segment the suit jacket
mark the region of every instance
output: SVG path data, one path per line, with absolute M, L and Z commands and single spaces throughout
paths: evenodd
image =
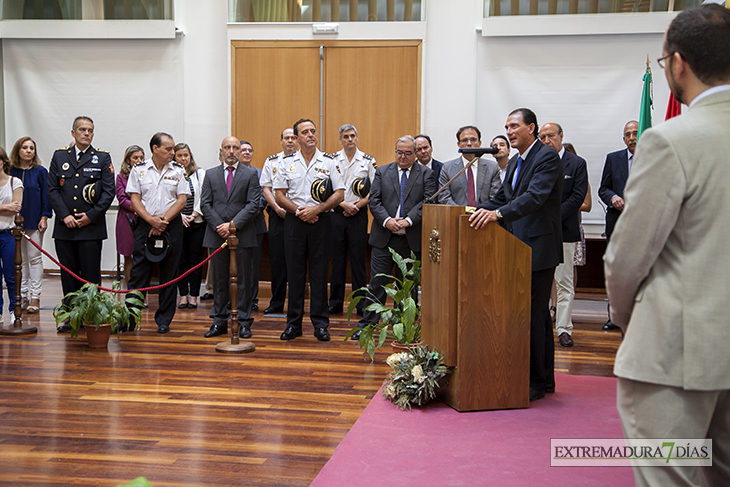
M 239 247 L 258 247 L 257 235 L 263 233 L 265 228 L 264 222 L 259 217 L 262 191 L 257 173 L 254 168 L 239 164 L 232 181 L 230 195 L 227 191 L 225 180 L 225 165 L 221 164 L 216 167 L 207 171 L 203 183 L 201 194 L 201 208 L 207 224 L 203 245 L 210 248 L 217 248 L 225 241 L 216 231 L 217 226 L 225 222 L 233 221 L 236 227 L 236 235 L 239 240 Z
M 477 200 L 477 205 L 485 202 L 495 195 L 501 186 L 500 172 L 499 167 L 495 161 L 481 158 L 474 164 L 478 164 L 477 173 L 477 191 L 475 195 Z M 467 172 L 465 172 L 438 196 L 439 203 L 449 205 L 463 206 L 468 205 L 468 180 Z M 461 156 L 460 157 L 443 163 L 438 188 L 442 187 L 464 168 Z
M 563 177 L 561 206 L 563 242 L 577 242 L 581 240 L 580 229 L 580 208 L 585 198 L 588 186 L 588 177 L 586 161 L 582 158 L 566 150 L 563 155 L 562 159 L 563 167 Z
M 382 225 L 388 217 L 397 217 L 396 212 L 400 204 L 400 172 L 397 163 L 392 163 L 377 168 L 371 187 L 368 205 L 373 216 L 373 223 L 371 228 L 369 242 L 373 247 L 382 248 L 386 247 L 393 233 Z M 406 215 L 412 222 L 412 226 L 405 229 L 407 240 L 410 247 L 414 252 L 420 252 L 421 246 L 422 204 L 436 192 L 436 186 L 433 171 L 416 161 L 412 166 L 407 183 L 404 204 Z
M 494 198 L 478 207 L 493 210 L 499 209 L 503 217 L 500 223 L 515 236 L 532 248 L 532 272 L 554 267 L 562 262 L 562 231 L 560 207 L 562 190 L 562 163 L 556 151 L 537 140 L 523 163 L 513 191 L 511 184 L 518 160 L 517 154 L 509 161 L 504 182 Z
M 111 158 L 107 152 L 98 150 L 90 145 L 77 162 L 75 147 L 59 149 L 54 152 L 49 168 L 48 181 L 48 194 L 51 205 L 56 215 L 54 226 L 53 238 L 64 240 L 102 240 L 107 238 L 107 231 L 105 215 L 114 198 L 115 192 L 115 179 Z M 92 223 L 81 228 L 68 228 L 63 222 L 63 218 L 76 213 L 85 213 Z M 100 191 L 93 205 L 86 202 L 83 197 L 84 186 L 96 183 L 101 180 Z
M 727 210 L 727 196 L 730 191 L 730 138 L 726 135 L 730 122 L 730 91 L 722 91 L 704 97 L 685 113 L 644 132 L 637 147 L 630 179 L 626 188 L 626 206 L 608 246 L 605 258 L 606 286 L 610 300 L 612 321 L 627 331 L 617 354 L 614 371 L 619 377 L 694 390 L 730 389 L 730 327 L 728 323 L 728 296 L 730 292 L 730 259 L 726 258 L 730 228 L 730 214 Z
M 615 152 L 609 153 L 606 159 L 598 192 L 599 196 L 607 206 L 606 221 L 606 235 L 610 238 L 616 223 L 622 212 L 614 208 L 611 203 L 613 196 L 617 195 L 623 198 L 624 189 L 627 181 L 629 172 L 627 150 L 623 149 Z
M 443 163 L 439 161 L 432 158 L 432 170 L 434 174 L 435 183 L 436 183 L 438 190 L 440 178 L 440 174 L 442 170 L 443 166 Z

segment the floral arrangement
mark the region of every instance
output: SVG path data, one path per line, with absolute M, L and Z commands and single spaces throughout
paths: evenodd
M 412 348 L 409 352 L 395 353 L 389 356 L 386 362 L 393 369 L 385 380 L 383 396 L 403 410 L 410 410 L 413 404 L 421 407 L 436 396 L 435 390 L 440 387 L 439 382 L 448 372 L 441 356 L 437 351 L 430 351 L 426 345 L 419 345 Z

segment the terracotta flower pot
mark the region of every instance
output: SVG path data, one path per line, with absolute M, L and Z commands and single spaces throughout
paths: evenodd
M 107 347 L 111 332 L 111 324 L 101 324 L 96 330 L 96 327 L 92 325 L 86 325 L 85 328 L 88 344 L 90 348 L 96 349 L 107 348 Z
M 397 353 L 406 352 L 413 348 L 415 348 L 424 343 L 420 340 L 410 344 L 402 344 L 397 342 L 394 339 L 391 343 L 391 348 L 392 346 L 393 353 Z

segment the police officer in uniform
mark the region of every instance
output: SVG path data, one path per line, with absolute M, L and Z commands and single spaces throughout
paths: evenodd
M 110 155 L 106 152 L 90 146 L 94 135 L 94 123 L 90 117 L 80 116 L 74 120 L 71 133 L 74 140 L 74 146 L 55 150 L 49 167 L 48 186 L 49 199 L 56 215 L 53 235 L 57 256 L 62 265 L 86 280 L 101 285 L 101 259 L 102 241 L 107 238 L 105 214 L 113 200 L 115 191 L 114 172 Z M 61 272 L 62 289 L 64 294 L 79 290 L 83 284 L 66 272 Z M 70 331 L 70 326 L 66 323 L 58 327 L 57 332 Z
M 358 131 L 352 124 L 345 124 L 339 128 L 339 139 L 343 149 L 334 154 L 336 167 L 342 175 L 345 188 L 344 199 L 334 210 L 332 217 L 332 268 L 329 305 L 328 313 L 342 313 L 345 294 L 346 266 L 348 250 L 350 255 L 352 289 L 356 290 L 367 285 L 366 276 L 366 249 L 368 233 L 368 195 L 364 190 L 360 196 L 354 190 L 367 187 L 374 178 L 376 162 L 374 158 L 358 149 Z M 365 300 L 358 304 L 357 311 L 362 317 Z
M 329 259 L 331 228 L 331 212 L 344 198 L 344 188 L 341 176 L 332 157 L 317 150 L 318 139 L 315 124 L 309 119 L 301 119 L 293 125 L 293 130 L 299 141 L 300 150 L 290 156 L 282 158 L 274 182 L 277 203 L 287 211 L 285 219 L 287 273 L 289 281 L 289 296 L 286 328 L 280 338 L 288 341 L 302 335 L 302 326 L 307 267 L 309 270 L 310 294 L 310 318 L 315 329 L 314 334 L 319 341 L 330 341 L 330 335 L 328 331 L 329 315 L 327 308 L 327 275 Z M 317 183 L 315 190 L 323 189 L 328 179 L 331 184 L 332 194 L 325 198 L 316 193 L 321 202 L 313 197 L 313 184 Z
M 177 277 L 182 250 L 181 246 L 183 226 L 180 214 L 185 206 L 190 190 L 185 177 L 185 167 L 173 161 L 175 142 L 169 134 L 158 132 L 150 139 L 151 159 L 139 163 L 131 168 L 126 190 L 130 196 L 133 211 L 138 214 L 134 237 L 133 264 L 129 284 L 129 289 L 138 289 L 149 285 L 154 265 L 158 261 L 160 283 L 167 283 Z M 160 333 L 167 333 L 176 309 L 176 286 L 170 285 L 159 290 L 159 305 L 154 317 Z M 130 329 L 135 326 L 131 322 Z
M 277 203 L 273 188 L 273 182 L 277 168 L 284 157 L 294 154 L 298 148 L 298 142 L 292 128 L 285 128 L 281 134 L 281 144 L 283 151 L 268 157 L 264 163 L 260 179 L 260 183 L 263 190 L 263 195 L 268 205 L 266 209 L 269 219 L 268 239 L 271 277 L 271 289 L 272 297 L 268 307 L 264 310 L 264 314 L 282 313 L 286 297 L 287 279 L 285 248 L 284 218 L 287 212 Z

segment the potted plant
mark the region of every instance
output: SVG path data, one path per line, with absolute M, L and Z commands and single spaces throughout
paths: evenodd
M 421 278 L 421 263 L 412 251 L 410 258 L 404 258 L 391 248 L 388 248 L 400 272 L 401 278 L 386 274 L 377 274 L 392 280 L 384 288 L 387 296 L 393 300 L 394 304 L 391 308 L 381 302 L 365 287 L 352 292 L 348 298 L 349 302 L 347 313 L 349 323 L 352 314 L 359 302 L 364 299 L 370 301 L 365 311 L 374 311 L 380 315 L 380 321 L 362 329 L 355 327 L 348 332 L 345 341 L 356 331 L 361 330 L 359 341 L 360 348 L 364 348 L 373 361 L 376 345 L 378 349 L 385 343 L 387 336 L 393 336 L 395 345 L 400 344 L 404 350 L 421 340 L 421 326 L 420 322 L 421 308 L 417 301 L 417 293 Z
M 405 352 L 391 354 L 385 362 L 393 368 L 384 382 L 382 395 L 403 410 L 410 410 L 412 405 L 421 406 L 436 397 L 436 389 L 440 387 L 440 380 L 447 375 L 448 370 L 444 363 L 441 355 L 436 351 L 430 351 L 427 345 L 418 345 Z
M 71 336 L 78 338 L 78 331 L 83 325 L 87 331 L 87 339 L 91 339 L 90 334 L 101 329 L 105 337 L 102 345 L 89 345 L 93 348 L 105 348 L 111 331 L 117 333 L 121 325 L 125 326 L 130 322 L 130 318 L 134 319 L 138 330 L 141 317 L 141 309 L 144 305 L 144 297 L 140 291 L 130 291 L 123 301 L 118 300 L 115 293 L 100 290 L 98 285 L 93 283 L 86 283 L 78 291 L 70 292 L 65 295 L 61 303 L 54 308 L 53 315 L 57 326 L 67 321 L 71 328 Z M 113 289 L 120 290 L 120 281 L 114 281 Z

